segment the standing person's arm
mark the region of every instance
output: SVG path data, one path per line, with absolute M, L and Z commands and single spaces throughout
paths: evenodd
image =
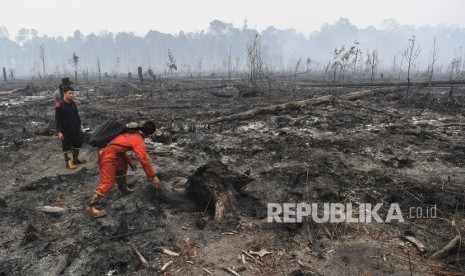
M 77 106 L 77 104 L 73 101 L 74 106 L 75 108 L 75 112 L 77 116 L 78 120 L 78 124 L 82 130 L 83 128 L 83 124 L 81 120 Z
M 55 111 L 55 115 L 56 127 L 58 134 L 58 139 L 61 140 L 63 139 L 63 133 L 62 135 L 63 125 L 63 121 L 62 108 L 60 104 L 60 102 L 57 102 Z

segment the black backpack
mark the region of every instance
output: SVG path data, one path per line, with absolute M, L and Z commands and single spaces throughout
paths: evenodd
M 109 142 L 118 135 L 124 132 L 126 128 L 126 125 L 119 121 L 115 119 L 108 119 L 99 125 L 90 136 L 88 143 L 94 147 L 104 147 L 108 146 Z

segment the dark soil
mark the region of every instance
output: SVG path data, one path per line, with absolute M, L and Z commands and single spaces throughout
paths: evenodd
M 0 218 L 0 275 L 190 275 L 230 275 L 224 268 L 230 268 L 242 275 L 462 275 L 465 271 L 465 246 L 456 247 L 444 258 L 434 261 L 428 258 L 458 235 L 465 234 L 465 170 L 464 113 L 465 99 L 460 86 L 451 100 L 445 88 L 416 90 L 408 97 L 402 92 L 384 88 L 357 101 L 357 107 L 332 103 L 260 115 L 250 119 L 208 124 L 211 119 L 256 108 L 332 94 L 339 96 L 356 90 L 333 93 L 326 87 L 306 87 L 293 84 L 270 86 L 252 94 L 238 81 L 195 79 L 174 79 L 164 83 L 127 85 L 115 82 L 76 85 L 76 99 L 85 127 L 94 128 L 105 119 L 116 118 L 126 122 L 152 119 L 158 123 L 157 135 L 147 140 L 147 147 L 162 183 L 164 194 L 155 193 L 147 182 L 141 168 L 129 172 L 129 180 L 139 187 L 140 191 L 121 198 L 115 188 L 103 201 L 109 215 L 96 220 L 84 215 L 83 210 L 99 183 L 96 149 L 84 144 L 82 154 L 90 162 L 71 172 L 65 168 L 60 144 L 54 130 L 54 102 L 52 94 L 59 81 L 47 87 L 21 81 L 0 84 Z M 267 203 L 288 203 L 368 203 L 399 204 L 406 222 L 378 223 L 317 223 L 308 217 L 301 223 L 267 223 Z M 211 161 L 220 161 L 229 174 L 245 180 L 235 185 L 237 204 L 221 221 L 213 220 L 213 208 L 203 201 L 185 197 L 186 185 L 199 168 Z M 243 250 L 248 252 L 264 250 L 271 252 L 255 260 L 239 260 Z M 404 239 L 404 235 L 414 236 L 426 247 L 425 253 Z M 133 244 L 149 263 L 148 269 L 142 265 L 129 243 Z M 423 210 L 423 218 L 410 217 L 410 208 Z M 177 258 L 163 254 L 160 247 L 180 253 Z M 425 218 L 428 208 L 437 207 L 437 216 Z M 169 260 L 174 262 L 164 273 L 159 271 Z M 398 111 L 399 116 L 393 117 L 382 111 Z M 384 219 L 388 209 L 383 209 L 379 213 Z M 61 208 L 50 212 L 49 206 Z

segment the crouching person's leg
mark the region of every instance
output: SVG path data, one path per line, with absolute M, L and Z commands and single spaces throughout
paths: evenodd
M 107 213 L 107 212 L 101 205 L 104 195 L 99 192 L 96 190 L 92 198 L 90 203 L 85 207 L 86 214 L 87 214 L 95 218 L 102 217 L 108 214 Z
M 115 168 L 112 162 L 101 162 L 100 169 L 100 175 L 101 181 L 99 187 L 95 191 L 90 203 L 86 206 L 85 210 L 88 215 L 98 218 L 107 215 L 107 211 L 102 207 L 102 201 L 105 195 L 113 188 L 115 179 Z
M 137 189 L 134 185 L 130 186 L 128 185 L 127 180 L 127 176 L 126 174 L 124 175 L 117 175 L 116 178 L 116 182 L 118 186 L 118 190 L 121 196 L 127 195 L 129 194 L 137 191 Z

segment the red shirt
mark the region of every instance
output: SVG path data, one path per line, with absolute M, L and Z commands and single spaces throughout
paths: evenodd
M 116 154 L 126 152 L 132 150 L 141 164 L 148 178 L 154 178 L 155 174 L 154 170 L 152 166 L 151 160 L 146 150 L 146 146 L 145 144 L 143 135 L 137 132 L 133 133 L 123 133 L 111 140 L 107 148 Z

